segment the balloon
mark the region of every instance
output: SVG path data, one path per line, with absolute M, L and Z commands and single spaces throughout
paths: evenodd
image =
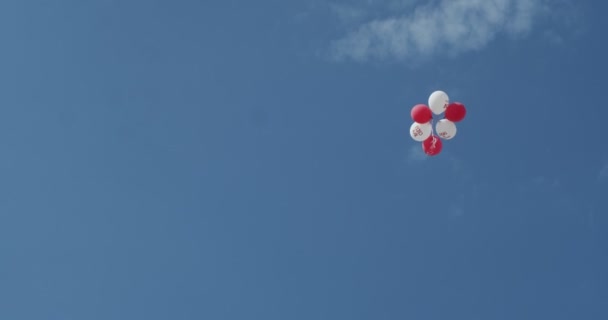
M 457 132 L 457 128 L 454 122 L 451 121 L 446 119 L 442 119 L 437 122 L 436 127 L 436 131 L 438 136 L 442 138 L 447 140 L 451 139 L 455 136 Z
M 445 118 L 453 122 L 458 122 L 464 119 L 466 114 L 466 109 L 465 107 L 462 103 L 456 102 L 449 104 L 445 111 Z
M 412 138 L 416 141 L 420 142 L 425 140 L 426 139 L 431 135 L 432 131 L 432 125 L 429 123 L 425 123 L 423 124 L 414 122 L 411 126 L 410 129 L 410 134 Z
M 447 94 L 445 92 L 441 91 L 434 91 L 429 97 L 428 101 L 428 105 L 433 113 L 437 115 L 438 115 L 444 112 L 447 107 L 449 103 L 449 98 Z
M 437 136 L 436 135 L 432 135 L 422 142 L 422 147 L 424 152 L 429 156 L 434 156 L 439 154 L 442 150 L 442 143 L 441 139 Z
M 429 107 L 423 104 L 418 104 L 411 109 L 411 116 L 414 121 L 418 123 L 426 123 L 432 120 L 432 113 Z

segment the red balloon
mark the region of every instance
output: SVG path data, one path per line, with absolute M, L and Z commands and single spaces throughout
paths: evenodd
M 419 104 L 414 106 L 411 110 L 411 116 L 412 118 L 415 122 L 423 124 L 428 122 L 432 120 L 432 112 L 430 108 L 426 105 L 422 104 Z
M 449 104 L 445 111 L 445 118 L 453 122 L 458 122 L 464 119 L 466 114 L 466 110 L 465 106 L 461 103 L 457 102 L 454 102 Z
M 424 152 L 429 156 L 434 156 L 439 154 L 442 150 L 442 142 L 439 136 L 433 134 L 428 138 L 424 141 L 422 143 L 422 147 Z

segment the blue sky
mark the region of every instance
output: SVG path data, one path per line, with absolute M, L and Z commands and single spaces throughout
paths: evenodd
M 0 119 L 1 164 L 0 239 L 0 319 L 177 319 L 349 319 L 453 319 L 606 319 L 608 315 L 608 144 L 604 141 L 606 112 L 603 74 L 608 73 L 605 11 L 608 5 L 597 1 L 466 0 L 410 1 L 145 1 L 5 0 L 0 3 L 1 70 Z M 455 138 L 445 142 L 443 152 L 434 158 L 421 157 L 420 144 L 409 138 L 410 107 L 425 101 L 433 90 L 443 90 L 469 110 Z

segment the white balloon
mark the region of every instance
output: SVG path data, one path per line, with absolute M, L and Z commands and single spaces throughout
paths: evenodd
M 442 119 L 437 122 L 435 129 L 436 128 L 437 135 L 442 138 L 448 140 L 454 138 L 457 132 L 457 128 L 455 123 L 446 119 Z
M 421 142 L 427 139 L 431 135 L 432 131 L 432 126 L 430 122 L 428 123 L 422 124 L 414 122 L 411 126 L 410 129 L 410 134 L 412 138 L 416 141 Z
M 437 115 L 443 113 L 449 104 L 449 98 L 447 94 L 445 92 L 441 91 L 434 91 L 429 97 L 428 101 L 428 105 L 432 112 Z

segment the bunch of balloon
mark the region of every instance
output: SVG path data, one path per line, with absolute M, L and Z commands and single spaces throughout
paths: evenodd
M 443 143 L 441 139 L 448 140 L 453 139 L 457 132 L 456 122 L 462 121 L 465 117 L 466 113 L 466 108 L 461 102 L 454 102 L 450 103 L 448 95 L 442 91 L 435 91 L 428 97 L 428 105 L 422 104 L 415 105 L 411 110 L 411 117 L 414 122 L 410 128 L 410 135 L 416 142 L 421 142 L 423 151 L 429 156 L 433 156 L 437 155 L 442 151 Z M 435 130 L 433 130 L 433 114 L 438 116 L 444 113 L 444 118 L 438 121 L 435 126 Z

